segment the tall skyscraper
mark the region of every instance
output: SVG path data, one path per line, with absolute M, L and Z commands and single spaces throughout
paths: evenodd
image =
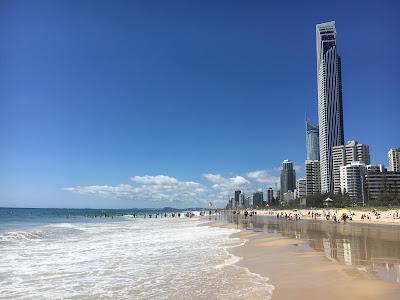
M 263 193 L 264 192 L 258 191 L 254 193 L 253 194 L 253 208 L 258 208 L 263 207 L 264 203 L 263 198 Z
M 267 189 L 267 203 L 270 205 L 274 203 L 273 190 L 271 187 Z
M 306 138 L 307 156 L 307 160 L 319 160 L 320 156 L 319 149 L 319 131 L 318 126 L 312 125 L 307 119 L 306 122 Z
M 392 148 L 394 149 L 390 149 L 388 153 L 389 165 L 389 171 L 396 172 L 400 172 L 400 148 Z
M 293 163 L 292 162 L 288 160 L 284 160 L 282 164 L 281 176 L 280 177 L 281 189 L 280 191 L 281 195 L 282 195 L 289 191 L 294 191 L 296 188 L 296 175 L 295 171 L 293 167 Z
M 241 191 L 239 190 L 235 190 L 234 203 L 234 207 L 237 208 L 239 207 L 240 203 L 240 197 Z
M 316 24 L 317 69 L 318 97 L 319 133 L 320 158 L 321 178 L 321 192 L 333 192 L 332 147 L 344 144 L 343 114 L 342 95 L 341 64 L 341 60 L 337 50 L 336 39 L 336 32 L 335 21 L 326 23 Z
M 306 195 L 308 196 L 316 194 L 319 194 L 321 191 L 321 187 L 320 162 L 317 160 L 306 160 L 305 164 L 306 186 Z
M 361 144 L 354 140 L 350 141 L 345 145 L 336 146 L 332 148 L 333 172 L 334 192 L 337 193 L 341 191 L 340 171 L 340 167 L 344 166 L 356 161 L 364 163 L 366 165 L 370 165 L 370 157 L 369 146 L 365 144 Z

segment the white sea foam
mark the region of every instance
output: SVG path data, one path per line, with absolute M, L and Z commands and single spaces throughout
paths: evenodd
M 47 299 L 62 298 L 95 299 L 101 298 L 128 299 L 267 299 L 272 295 L 273 286 L 269 284 L 267 279 L 236 265 L 240 258 L 230 253 L 228 249 L 242 244 L 243 240 L 229 237 L 236 230 L 202 226 L 198 226 L 202 221 L 196 218 L 164 219 L 126 219 L 119 221 L 110 222 L 66 223 L 50 224 L 25 231 L 16 231 L 0 232 L 0 299 Z

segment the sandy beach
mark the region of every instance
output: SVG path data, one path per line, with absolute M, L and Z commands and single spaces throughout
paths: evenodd
M 324 221 L 333 221 L 333 216 L 337 216 L 338 221 L 342 221 L 340 219 L 344 213 L 352 218 L 351 220 L 347 219 L 346 222 L 356 223 L 373 224 L 400 225 L 400 210 L 398 209 L 385 210 L 377 209 L 345 209 L 327 208 L 325 209 L 298 209 L 270 210 L 256 210 L 257 215 L 270 215 L 276 216 L 277 214 L 290 216 L 295 217 L 296 213 L 302 219 L 314 219 Z M 328 215 L 331 217 L 327 220 Z
M 226 222 L 215 222 L 213 226 L 237 228 L 242 230 L 236 235 L 246 241 L 245 246 L 233 248 L 232 253 L 242 258 L 238 264 L 247 268 L 253 272 L 269 278 L 270 282 L 275 288 L 271 299 L 400 299 L 399 275 L 400 269 L 400 237 L 396 226 L 381 226 L 353 224 L 337 224 L 312 220 L 306 216 L 305 220 L 297 221 L 277 220 L 271 216 L 259 215 L 255 217 L 246 219 L 231 219 Z

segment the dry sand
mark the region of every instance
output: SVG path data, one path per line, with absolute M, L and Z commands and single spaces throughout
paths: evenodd
M 372 209 L 347 209 L 351 213 L 352 221 L 347 221 L 352 223 L 375 224 L 396 225 L 400 225 L 400 210 L 398 209 L 373 211 Z M 326 221 L 326 215 L 329 213 L 331 217 L 335 214 L 339 219 L 343 213 L 342 209 L 326 208 L 328 209 L 303 209 L 295 210 L 291 209 L 279 210 L 256 210 L 258 215 L 272 215 L 281 214 L 281 213 L 290 215 L 299 214 L 302 219 L 312 219 L 313 214 L 317 213 L 316 219 L 319 220 Z M 366 216 L 362 220 L 362 215 Z M 332 218 L 328 221 L 332 222 Z

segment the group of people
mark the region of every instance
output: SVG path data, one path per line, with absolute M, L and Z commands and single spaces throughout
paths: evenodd
M 158 217 L 162 218 L 163 217 L 165 218 L 170 217 L 174 218 L 175 217 L 181 217 L 181 214 L 179 213 L 173 213 L 169 214 L 165 213 L 164 214 L 160 213 L 156 213 L 154 214 L 154 218 L 158 218 Z M 148 217 L 151 218 L 153 217 L 153 214 L 144 214 L 144 218 Z M 133 216 L 131 217 L 136 218 L 136 214 L 135 213 L 131 215 Z
M 368 214 L 364 214 L 364 212 L 361 216 L 361 220 L 368 219 L 366 220 L 370 220 L 372 217 L 371 218 L 371 213 L 369 212 Z M 381 218 L 381 214 L 377 211 L 374 209 L 373 208 L 372 214 L 376 217 L 374 218 L 379 219 Z
M 279 213 L 276 215 L 278 219 L 281 218 L 285 218 L 287 220 L 291 221 L 296 220 L 296 221 L 301 219 L 300 214 L 298 213 L 293 213 L 295 214 L 289 213 L 288 215 L 285 211 L 284 215 L 282 211 L 279 215 Z
M 243 213 L 245 218 L 250 217 L 254 215 L 256 215 L 256 211 L 250 211 L 250 212 L 247 210 L 246 209 Z M 235 214 L 239 215 L 241 212 L 240 210 L 236 211 L 235 209 L 232 213 L 235 215 Z

